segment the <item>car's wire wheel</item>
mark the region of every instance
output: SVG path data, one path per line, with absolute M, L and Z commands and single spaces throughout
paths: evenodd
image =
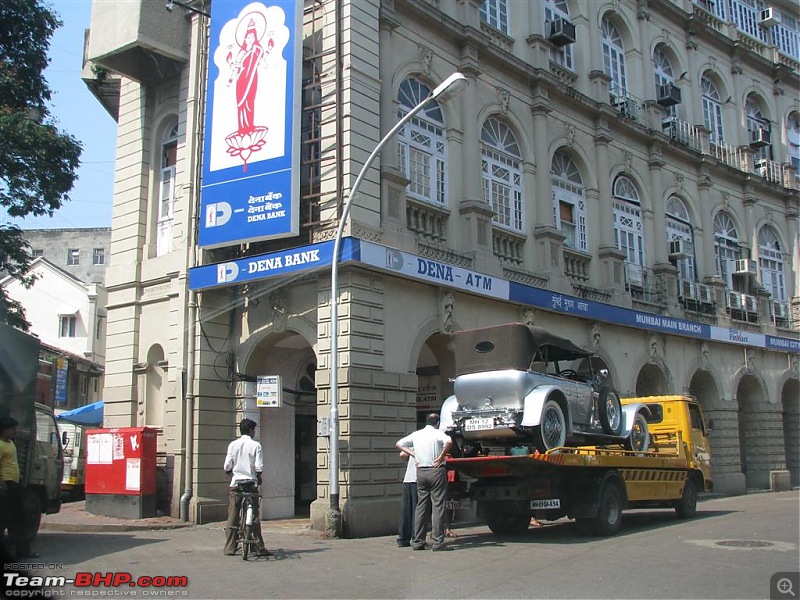
M 554 399 L 550 399 L 545 402 L 539 427 L 535 436 L 535 444 L 540 452 L 545 452 L 550 449 L 564 445 L 566 441 L 566 420 L 561 406 Z

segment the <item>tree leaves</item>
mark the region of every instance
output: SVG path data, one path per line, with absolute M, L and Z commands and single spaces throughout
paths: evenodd
M 39 0 L 1 0 L 0 5 L 0 149 L 0 203 L 12 217 L 51 215 L 66 201 L 76 179 L 82 147 L 74 137 L 57 129 L 49 114 L 47 105 L 52 93 L 42 73 L 49 63 L 48 52 L 51 35 L 61 23 L 57 16 Z M 31 260 L 28 247 L 18 227 L 0 223 L 0 270 L 28 285 L 34 282 L 27 274 Z M 0 289 L 0 320 L 25 330 L 29 327 L 22 306 L 8 298 L 4 289 Z

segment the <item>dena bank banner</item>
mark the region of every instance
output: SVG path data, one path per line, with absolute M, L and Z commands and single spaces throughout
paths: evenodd
M 302 49 L 302 4 L 294 0 L 272 0 L 263 3 L 238 0 L 216 0 L 212 5 L 211 14 L 205 135 L 198 244 L 208 248 L 297 235 L 299 230 L 299 168 L 301 99 L 300 88 Z

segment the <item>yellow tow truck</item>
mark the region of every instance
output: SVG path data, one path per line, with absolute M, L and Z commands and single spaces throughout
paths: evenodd
M 649 442 L 645 451 L 627 450 L 620 444 L 552 448 L 543 453 L 516 455 L 491 454 L 448 459 L 446 467 L 460 473 L 462 486 L 453 486 L 452 501 L 467 498 L 477 503 L 478 516 L 484 518 L 493 534 L 512 534 L 527 531 L 532 517 L 553 520 L 566 516 L 574 519 L 582 533 L 607 537 L 617 533 L 621 526 L 623 510 L 637 508 L 672 507 L 681 519 L 695 516 L 698 492 L 712 490 L 709 443 L 700 404 L 688 394 L 620 399 L 623 407 L 628 404 L 645 405 Z

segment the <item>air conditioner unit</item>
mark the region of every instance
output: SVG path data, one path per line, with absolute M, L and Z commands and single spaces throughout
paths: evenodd
M 737 310 L 741 311 L 743 309 L 742 294 L 738 292 L 728 291 L 726 295 L 727 305 L 729 309 L 733 310 Z
M 612 96 L 611 104 L 623 115 L 628 118 L 635 120 L 637 118 L 638 110 L 637 102 L 633 98 L 617 97 Z
M 781 23 L 781 17 L 779 12 L 773 7 L 769 7 L 762 10 L 760 14 L 760 18 L 759 25 L 765 28 L 770 28 Z
M 786 320 L 788 317 L 788 309 L 787 305 L 783 302 L 779 301 L 773 301 L 772 306 L 774 318 L 778 320 Z
M 758 311 L 757 297 L 746 294 L 742 294 L 742 301 L 746 312 L 756 314 Z
M 563 18 L 557 18 L 546 23 L 547 39 L 555 46 L 560 47 L 574 43 L 576 40 L 576 32 L 575 25 L 568 20 Z
M 768 159 L 758 159 L 754 161 L 754 173 L 763 178 L 766 178 L 768 173 Z
M 625 272 L 627 281 L 630 286 L 637 287 L 643 287 L 643 273 L 641 268 L 637 265 L 630 264 L 626 264 Z
M 658 86 L 657 99 L 657 103 L 666 107 L 675 105 L 681 103 L 681 89 L 671 82 L 667 84 Z
M 672 258 L 686 258 L 694 255 L 692 243 L 684 239 L 674 239 L 669 242 L 669 256 Z
M 771 140 L 770 131 L 762 128 L 758 128 L 750 132 L 750 147 L 762 147 L 771 145 Z
M 694 300 L 698 299 L 696 283 L 691 281 L 685 280 L 680 280 L 679 285 L 679 296 L 684 299 L 689 299 Z
M 737 259 L 735 267 L 734 274 L 741 275 L 757 275 L 758 271 L 758 266 L 756 261 L 751 259 Z
M 713 305 L 713 292 L 711 287 L 707 285 L 703 284 L 697 284 L 698 297 L 701 304 Z

